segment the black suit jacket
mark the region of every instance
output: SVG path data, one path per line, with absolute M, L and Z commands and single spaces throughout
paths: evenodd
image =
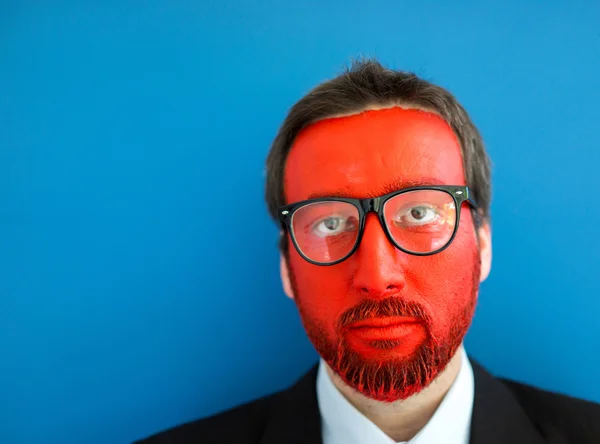
M 600 405 L 538 389 L 514 382 L 495 378 L 471 359 L 474 373 L 475 389 L 470 444 L 600 444 Z M 322 444 L 320 418 L 316 394 L 317 365 L 290 388 L 232 409 L 214 416 L 179 426 L 138 442 L 139 444 Z

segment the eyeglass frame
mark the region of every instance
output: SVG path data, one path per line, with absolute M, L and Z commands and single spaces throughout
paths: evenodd
M 452 185 L 433 185 L 431 186 L 418 186 L 401 189 L 377 197 L 369 198 L 322 197 L 299 201 L 279 207 L 278 214 L 283 230 L 288 233 L 296 250 L 304 260 L 314 265 L 325 266 L 335 265 L 349 258 L 358 248 L 362 240 L 366 223 L 366 214 L 373 212 L 377 214 L 380 224 L 389 241 L 397 248 L 405 253 L 417 256 L 428 256 L 440 253 L 450 246 L 454 239 L 459 228 L 462 204 L 466 202 L 474 209 L 479 209 L 471 195 L 468 186 Z M 414 252 L 401 247 L 394 239 L 385 221 L 384 209 L 387 201 L 396 196 L 410 192 L 423 190 L 444 191 L 452 197 L 456 208 L 456 221 L 452 235 L 443 247 L 431 252 L 424 253 Z M 358 209 L 359 219 L 358 236 L 352 249 L 343 257 L 332 262 L 324 263 L 312 260 L 304 254 L 297 243 L 291 222 L 294 212 L 307 205 L 320 202 L 343 202 L 351 204 Z

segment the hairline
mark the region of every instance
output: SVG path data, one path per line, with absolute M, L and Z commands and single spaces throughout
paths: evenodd
M 372 103 L 348 112 L 344 113 L 333 114 L 319 118 L 310 121 L 299 130 L 293 142 L 291 143 L 287 154 L 289 155 L 295 144 L 299 134 L 307 128 L 316 123 L 328 120 L 354 116 L 370 111 L 376 111 L 397 108 L 408 110 L 417 110 L 436 115 L 448 124 L 457 138 L 458 136 L 447 120 L 436 110 L 430 107 L 426 107 L 400 101 L 394 101 L 387 104 L 382 104 Z M 461 153 L 463 148 L 461 143 Z M 287 155 L 286 157 L 286 163 L 287 161 Z

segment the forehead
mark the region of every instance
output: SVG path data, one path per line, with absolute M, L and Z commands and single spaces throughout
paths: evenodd
M 289 203 L 318 196 L 329 196 L 366 197 L 380 195 L 405 186 L 434 184 L 465 185 L 465 179 L 460 145 L 453 131 L 442 118 L 433 113 L 420 110 L 394 107 L 389 109 L 371 110 L 353 115 L 322 120 L 303 129 L 297 137 L 287 158 L 284 178 L 285 200 Z

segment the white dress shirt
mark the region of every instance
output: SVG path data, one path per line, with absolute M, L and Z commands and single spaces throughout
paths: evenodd
M 336 388 L 325 368 L 325 364 L 321 359 L 317 377 L 317 395 L 322 424 L 322 434 L 323 444 L 397 444 L 393 440 L 353 406 Z M 462 360 L 459 372 L 451 387 L 432 417 L 414 438 L 400 444 L 468 444 L 469 440 L 474 393 L 474 384 L 473 369 L 462 347 Z

